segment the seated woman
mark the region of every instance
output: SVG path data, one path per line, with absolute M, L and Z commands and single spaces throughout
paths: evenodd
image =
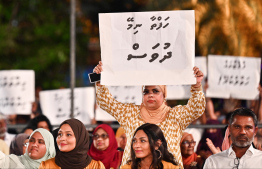
M 69 119 L 63 122 L 62 122 L 59 128 L 58 135 L 56 141 L 59 149 L 55 157 L 48 160 L 42 162 L 39 168 L 42 169 L 48 168 L 57 169 L 63 168 L 78 169 L 90 169 L 88 168 L 97 169 L 104 168 L 104 165 L 99 161 L 92 160 L 92 158 L 87 154 L 89 146 L 89 135 L 83 123 L 80 121 L 76 119 Z
M 203 162 L 201 159 L 202 158 L 195 153 L 194 154 L 194 149 L 196 142 L 191 134 L 184 132 L 182 136 L 180 144 L 181 150 L 182 158 L 184 169 L 198 169 L 202 168 Z
M 101 161 L 104 165 L 106 169 L 108 169 L 112 168 L 116 169 L 120 166 L 123 152 L 117 150 L 118 147 L 114 132 L 112 128 L 108 125 L 106 124 L 102 124 L 98 126 L 94 129 L 93 136 L 93 143 L 88 153 L 94 160 Z
M 12 141 L 10 145 L 10 154 L 21 155 L 23 155 L 24 154 L 26 149 L 28 145 L 28 144 L 25 144 L 25 141 L 27 141 L 27 143 L 28 143 L 29 135 L 24 133 L 19 133 L 21 134 L 16 135 L 14 139 Z
M 167 143 L 162 131 L 161 130 L 157 125 L 148 123 L 146 123 L 137 128 L 133 137 L 131 145 L 131 160 L 128 161 L 126 165 L 122 165 L 120 169 L 134 169 L 143 168 L 164 169 L 171 169 L 179 168 L 178 164 L 175 161 L 175 159 L 173 155 L 167 150 Z
M 0 168 L 15 168 L 13 169 L 20 168 L 24 168 L 37 169 L 42 161 L 44 161 L 55 156 L 55 151 L 53 137 L 51 133 L 45 129 L 40 128 L 33 131 L 29 138 L 29 144 L 25 154 L 21 156 L 17 156 L 12 154 L 10 155 L 4 155 L 0 150 Z

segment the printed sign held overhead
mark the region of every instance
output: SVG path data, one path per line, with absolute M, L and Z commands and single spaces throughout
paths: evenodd
M 105 13 L 99 14 L 99 26 L 100 34 L 101 54 L 103 65 L 103 71 L 101 74 L 101 84 L 114 86 L 125 85 L 131 86 L 136 85 L 168 85 L 191 84 L 195 84 L 195 78 L 192 72 L 193 72 L 195 45 L 195 25 L 194 10 L 184 10 L 182 11 L 171 11 L 149 12 L 121 13 Z

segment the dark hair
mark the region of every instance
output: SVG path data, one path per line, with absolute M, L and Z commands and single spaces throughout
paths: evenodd
M 135 137 L 135 135 L 139 130 L 143 130 L 147 136 L 149 141 L 150 148 L 153 158 L 150 168 L 155 169 L 163 169 L 163 165 L 161 161 L 163 160 L 167 162 L 169 162 L 175 165 L 177 165 L 177 163 L 175 161 L 174 157 L 167 149 L 167 143 L 162 131 L 157 125 L 153 124 L 146 123 L 137 128 L 137 129 L 134 134 Z M 131 160 L 128 161 L 129 165 L 131 162 L 131 167 L 132 169 L 136 169 L 139 168 L 139 164 L 141 160 L 140 158 L 136 158 L 135 153 L 133 149 L 133 141 L 131 144 Z M 159 140 L 161 140 L 162 144 L 160 146 L 158 150 L 160 150 L 161 154 L 162 154 L 160 159 L 160 155 L 159 152 L 155 150 L 156 142 Z
M 231 113 L 231 115 L 229 121 L 229 125 L 231 125 L 234 119 L 234 118 L 236 115 L 241 116 L 245 116 L 252 117 L 252 118 L 254 122 L 255 127 L 257 127 L 257 117 L 254 112 L 250 109 L 246 108 L 239 108 L 235 110 Z
M 37 129 L 37 126 L 39 122 L 44 121 L 46 122 L 51 133 L 52 132 L 53 128 L 48 118 L 44 115 L 40 115 L 30 120 L 27 125 L 23 130 L 23 133 L 26 129 L 30 129 L 34 130 Z

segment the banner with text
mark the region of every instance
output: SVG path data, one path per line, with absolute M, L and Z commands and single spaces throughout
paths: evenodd
M 251 100 L 257 98 L 259 93 L 257 89 L 259 84 L 260 76 L 261 58 L 248 57 L 226 56 L 212 55 L 208 55 L 208 88 L 206 94 L 207 97 L 220 98 L 231 98 Z
M 195 83 L 195 78 L 192 73 L 192 69 L 194 64 L 195 46 L 195 19 L 193 10 L 184 10 L 182 11 L 170 11 L 148 12 L 120 13 L 103 13 L 99 14 L 99 24 L 101 51 L 101 55 L 103 64 L 103 71 L 101 74 L 101 84 L 110 85 L 126 85 L 130 86 L 137 85 L 170 85 L 193 84 Z
M 71 100 L 71 90 L 69 89 L 60 89 L 58 90 L 41 91 L 40 94 L 40 101 L 42 110 L 44 115 L 45 115 L 49 118 L 52 125 L 58 125 L 65 120 L 70 118 Z M 94 118 L 95 96 L 95 88 L 93 87 L 85 87 L 81 88 L 75 88 L 74 91 L 74 118 L 78 119 L 85 124 L 91 124 L 91 120 Z
M 35 74 L 33 70 L 3 70 L 5 71 L 0 71 L 0 112 L 1 112 L 7 115 L 14 114 L 31 114 L 32 108 L 32 104 L 35 100 Z

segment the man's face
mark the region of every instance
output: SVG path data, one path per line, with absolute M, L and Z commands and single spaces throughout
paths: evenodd
M 255 136 L 258 129 L 254 124 L 253 118 L 248 116 L 242 116 L 236 115 L 233 120 L 232 124 L 229 127 L 230 135 L 232 142 L 232 143 L 234 146 L 242 148 L 250 146 L 253 141 L 254 137 Z

